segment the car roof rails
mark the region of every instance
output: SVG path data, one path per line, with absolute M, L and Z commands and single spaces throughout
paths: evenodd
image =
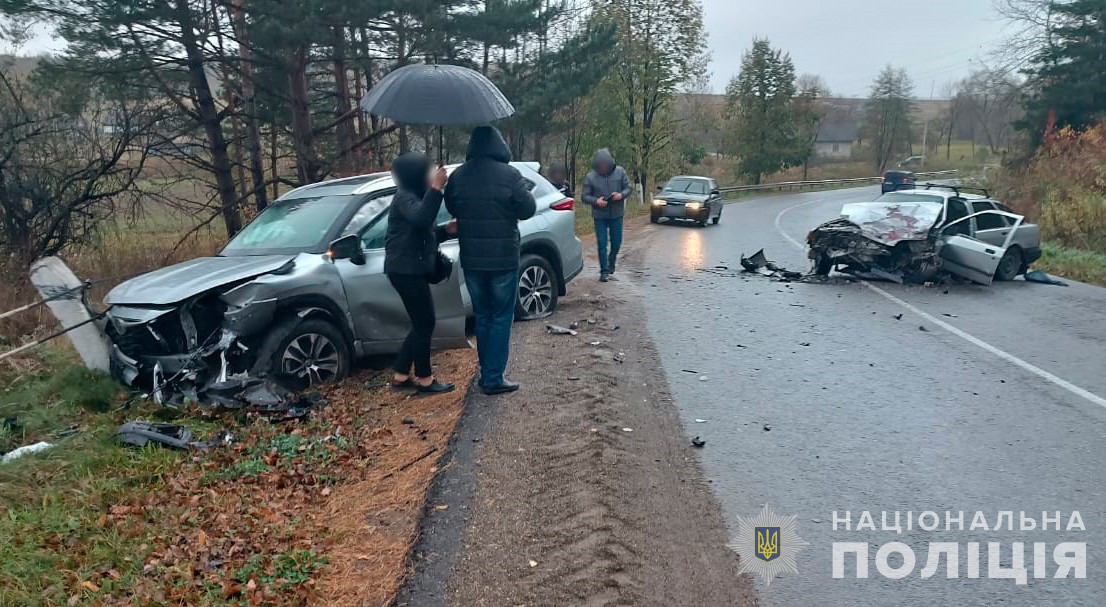
M 987 189 L 983 188 L 970 187 L 964 186 L 946 184 L 928 183 L 924 184 L 918 184 L 927 190 L 935 188 L 940 188 L 952 190 L 954 192 L 959 196 L 962 191 L 978 192 L 987 198 L 991 198 Z

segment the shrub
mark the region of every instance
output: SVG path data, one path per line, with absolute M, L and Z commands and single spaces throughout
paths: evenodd
M 991 182 L 998 196 L 1018 211 L 1039 222 L 1045 239 L 1065 246 L 1106 254 L 1106 122 L 1081 132 L 1065 129 L 1048 137 L 1037 152 L 1023 168 L 1005 170 L 994 176 Z

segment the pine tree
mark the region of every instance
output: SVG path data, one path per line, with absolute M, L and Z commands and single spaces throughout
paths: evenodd
M 1106 64 L 1106 0 L 1073 0 L 1069 2 L 1053 2 L 1051 6 L 1056 24 L 1051 33 L 1051 44 L 1043 47 L 1033 60 L 1033 67 L 1029 70 L 1030 84 L 1039 91 L 1027 100 L 1027 117 L 1018 125 L 1028 133 L 1033 144 L 1039 143 L 1047 128 L 1070 126 L 1079 129 L 1085 128 L 1106 117 L 1106 78 L 1102 67 Z
M 743 56 L 740 73 L 729 83 L 726 93 L 729 112 L 735 126 L 730 151 L 739 157 L 738 172 L 758 185 L 763 176 L 803 162 L 808 154 L 810 145 L 806 127 L 808 113 L 807 106 L 796 103 L 795 69 L 790 57 L 779 49 L 773 49 L 768 40 L 754 40 L 752 48 Z

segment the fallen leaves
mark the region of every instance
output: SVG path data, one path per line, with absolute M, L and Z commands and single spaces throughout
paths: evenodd
M 384 604 L 399 588 L 428 488 L 463 405 L 464 393 L 415 399 L 383 389 L 365 390 L 365 376 L 325 390 L 328 406 L 315 412 L 313 419 L 271 423 L 255 416 L 234 430 L 240 442 L 181 459 L 177 465 L 161 474 L 154 484 L 107 506 L 94 524 L 141 544 L 130 556 L 137 565 L 129 577 L 115 567 L 98 570 L 86 579 L 72 581 L 66 604 L 109 607 L 137 604 L 286 606 Z M 471 351 L 441 354 L 440 373 L 465 386 L 476 371 Z M 133 597 L 147 597 L 143 603 L 133 603 Z

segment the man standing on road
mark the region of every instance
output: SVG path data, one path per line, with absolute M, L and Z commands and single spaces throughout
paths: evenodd
M 519 221 L 532 217 L 536 211 L 536 203 L 522 175 L 510 165 L 511 153 L 499 131 L 493 127 L 481 126 L 472 131 L 465 163 L 452 174 L 445 190 L 445 206 L 456 220 L 461 262 L 475 317 L 475 328 L 481 372 L 480 385 L 486 394 L 502 394 L 518 390 L 519 385 L 504 378 L 509 356 L 510 337 L 517 298 L 520 245 Z
M 631 183 L 624 169 L 617 165 L 608 149 L 600 149 L 596 155 L 592 170 L 586 176 L 583 188 L 582 202 L 592 207 L 601 272 L 599 281 L 607 282 L 616 271 L 617 257 L 621 246 L 625 201 L 631 194 Z M 608 238 L 610 248 L 608 253 Z

